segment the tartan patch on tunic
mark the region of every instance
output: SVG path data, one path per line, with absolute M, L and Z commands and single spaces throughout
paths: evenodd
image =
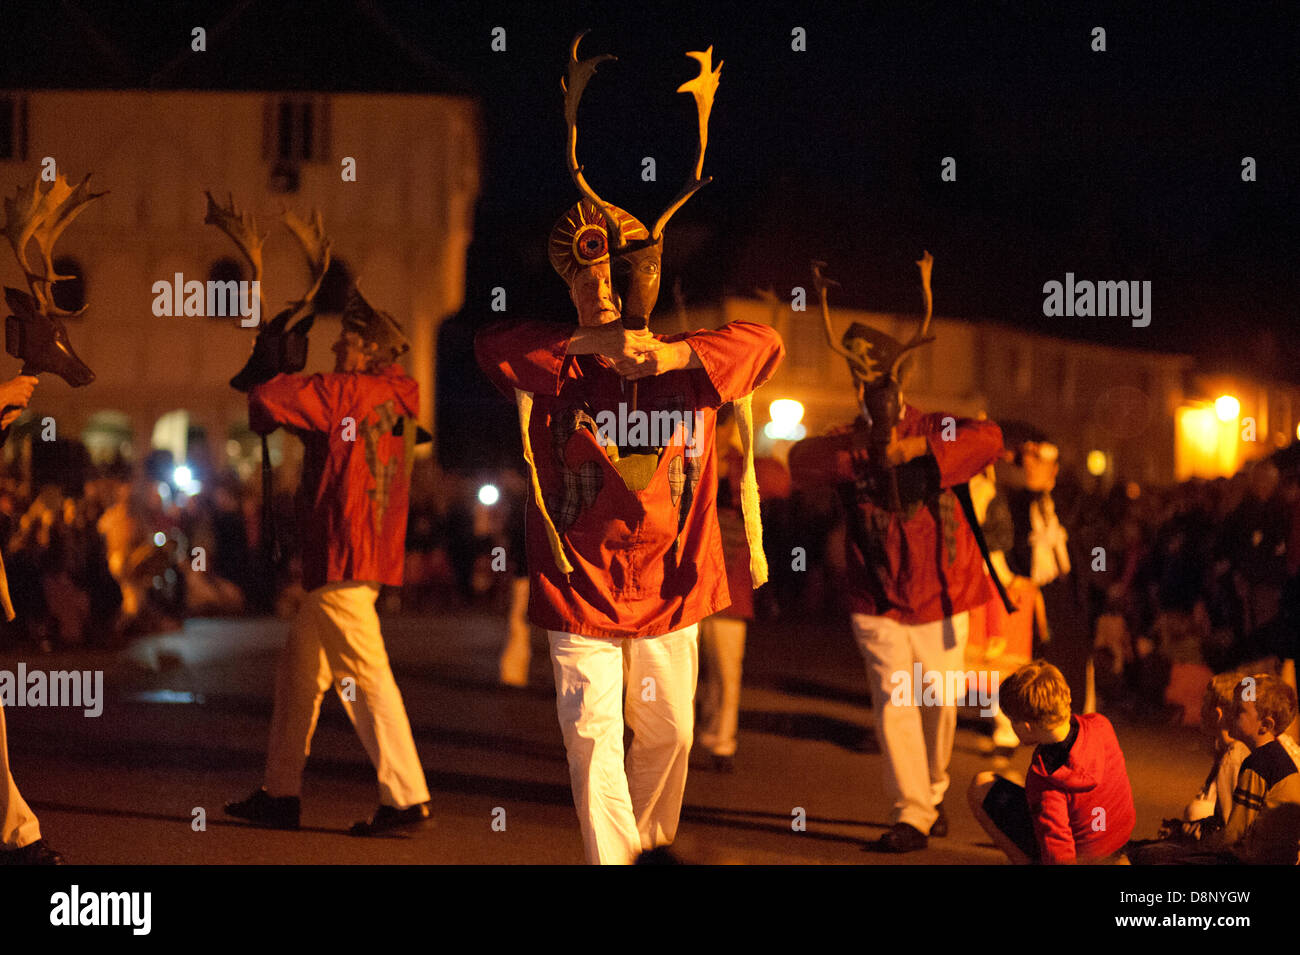
M 570 407 L 554 415 L 551 420 L 551 433 L 554 456 L 562 482 L 559 494 L 548 497 L 547 508 L 558 531 L 562 534 L 577 521 L 583 511 L 591 507 L 603 486 L 603 476 L 600 464 L 594 461 L 586 461 L 575 471 L 566 464 L 564 452 L 569 441 L 578 430 L 586 428 L 599 440 L 599 431 L 595 421 L 584 408 Z
M 942 529 L 944 551 L 947 563 L 952 564 L 956 558 L 956 503 L 955 494 L 950 491 L 946 491 L 940 495 L 939 502 L 940 521 Z

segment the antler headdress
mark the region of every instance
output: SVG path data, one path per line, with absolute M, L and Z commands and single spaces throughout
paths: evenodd
M 87 306 L 72 312 L 59 308 L 54 301 L 54 283 L 75 277 L 56 274 L 54 263 L 54 246 L 64 231 L 90 202 L 107 193 L 91 193 L 88 185 L 89 173 L 74 189 L 61 174 L 42 192 L 40 176 L 35 177 L 29 185 L 19 187 L 15 195 L 4 199 L 6 220 L 3 232 L 8 240 L 27 281 L 31 295 L 6 286 L 5 299 L 13 313 L 6 322 L 6 350 L 24 362 L 23 373 L 34 375 L 49 371 L 57 374 L 75 387 L 89 384 L 96 376 L 73 351 L 62 317 L 81 314 Z M 41 272 L 33 271 L 27 257 L 27 249 L 34 238 L 39 249 Z

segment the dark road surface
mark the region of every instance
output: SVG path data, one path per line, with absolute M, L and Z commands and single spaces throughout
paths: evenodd
M 582 863 L 583 857 L 543 640 L 535 640 L 531 689 L 509 690 L 495 686 L 495 656 L 505 621 L 486 615 L 386 618 L 385 636 L 432 792 L 433 826 L 411 836 L 360 840 L 345 833 L 351 822 L 369 815 L 377 802 L 373 771 L 336 697 L 327 697 L 307 768 L 300 833 L 265 831 L 223 817 L 220 806 L 260 785 L 274 664 L 288 624 L 272 619 L 193 620 L 184 631 L 145 639 L 121 651 L 78 651 L 39 656 L 0 653 L 0 669 L 102 669 L 105 673 L 105 710 L 97 719 L 67 708 L 7 708 L 11 755 L 18 784 L 40 817 L 45 837 L 72 862 L 93 864 L 368 863 Z M 998 768 L 976 723 L 962 719 L 952 764 L 951 835 L 907 856 L 882 856 L 862 850 L 886 828 L 889 807 L 881 783 L 881 757 L 863 746 L 871 718 L 862 666 L 845 623 L 832 625 L 754 628 L 747 651 L 737 772 L 723 777 L 693 765 L 676 850 L 686 861 L 709 863 L 987 864 L 1001 861 L 965 807 L 964 790 L 975 772 Z M 1164 816 L 1176 815 L 1205 776 L 1209 751 L 1192 731 L 1117 722 L 1139 812 L 1135 837 L 1152 837 Z M 1021 747 L 1010 766 L 1023 774 L 1031 751 Z M 791 831 L 796 807 L 806 811 L 807 831 Z M 206 831 L 193 830 L 197 808 L 206 813 Z M 492 829 L 499 809 L 505 812 L 505 831 Z

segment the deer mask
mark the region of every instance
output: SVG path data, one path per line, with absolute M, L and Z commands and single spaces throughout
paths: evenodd
M 62 317 L 83 314 L 85 306 L 73 313 L 59 308 L 54 304 L 53 287 L 55 282 L 74 277 L 56 274 L 53 263 L 54 245 L 64 230 L 90 202 L 107 193 L 91 193 L 88 186 L 89 174 L 75 188 L 70 187 L 62 174 L 42 193 L 39 177 L 4 200 L 6 219 L 4 230 L 31 291 L 30 295 L 14 288 L 5 287 L 5 300 L 12 312 L 5 324 L 6 351 L 23 362 L 22 374 L 37 375 L 47 371 L 56 374 L 76 388 L 95 380 L 95 374 L 76 354 L 72 347 Z M 27 248 L 34 238 L 41 256 L 41 273 L 33 272 L 27 258 Z
M 719 79 L 722 62 L 714 70 L 711 63 L 712 49 L 686 54 L 699 62 L 702 71 L 697 77 L 679 87 L 677 92 L 689 92 L 694 96 L 698 115 L 698 147 L 693 174 L 676 198 L 660 216 L 649 233 L 634 218 L 640 237 L 625 227 L 630 216 L 603 201 L 588 184 L 576 155 L 578 105 L 586 85 L 601 62 L 617 59 L 610 54 L 579 61 L 577 49 L 586 31 L 573 39 L 566 80 L 562 84 L 565 94 L 565 114 L 568 131 L 567 159 L 571 175 L 582 194 L 603 216 L 607 232 L 612 282 L 624 327 L 646 328 L 659 294 L 664 228 L 671 217 L 699 189 L 711 181 L 711 177 L 701 178 L 709 116 Z

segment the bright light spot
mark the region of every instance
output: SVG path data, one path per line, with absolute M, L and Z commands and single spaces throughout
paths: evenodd
M 1136 482 L 1131 481 L 1127 483 L 1125 490 L 1126 496 L 1131 500 L 1135 500 L 1139 498 L 1141 493 L 1140 485 Z
M 190 495 L 196 495 L 201 489 L 201 484 L 194 477 L 191 468 L 186 465 L 180 465 L 175 468 L 173 474 L 173 481 L 181 492 Z
M 1099 477 L 1105 473 L 1107 466 L 1107 461 L 1105 453 L 1099 450 L 1093 450 L 1088 453 L 1086 460 L 1086 466 L 1089 473 L 1093 476 Z
M 160 531 L 154 534 L 153 539 L 156 546 L 161 547 L 164 545 L 167 539 L 165 534 Z
M 479 502 L 487 506 L 492 506 L 499 500 L 500 496 L 498 488 L 491 484 L 485 484 L 478 490 L 478 498 Z
M 1216 415 L 1220 421 L 1225 422 L 1236 420 L 1240 412 L 1240 402 L 1234 397 L 1230 395 L 1223 395 L 1216 399 L 1214 406 Z
M 774 440 L 798 440 L 806 434 L 806 429 L 800 423 L 804 414 L 804 406 L 798 401 L 791 399 L 778 399 L 770 403 L 769 410 L 771 421 L 764 428 L 765 435 Z
M 764 427 L 763 432 L 766 437 L 772 440 L 784 440 L 797 441 L 806 436 L 807 430 L 803 424 L 796 424 L 788 431 L 781 431 L 776 422 L 770 421 Z

